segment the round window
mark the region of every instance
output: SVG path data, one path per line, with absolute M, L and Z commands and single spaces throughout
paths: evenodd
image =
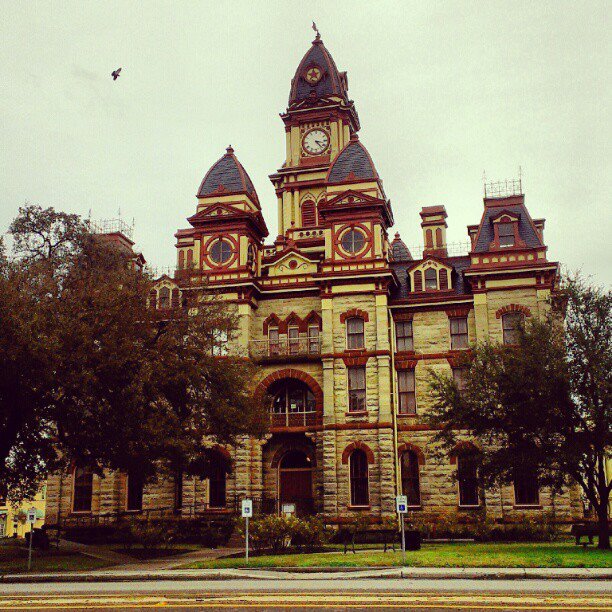
M 365 242 L 365 238 L 363 234 L 359 231 L 351 229 L 342 236 L 341 243 L 343 250 L 349 253 L 356 253 L 362 250 L 364 246 Z
M 217 264 L 222 264 L 227 262 L 231 258 L 232 254 L 232 248 L 229 242 L 223 239 L 217 239 L 213 244 L 210 250 L 210 256 L 211 260 Z

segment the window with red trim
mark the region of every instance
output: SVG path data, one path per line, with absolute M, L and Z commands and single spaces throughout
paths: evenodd
M 412 321 L 398 321 L 395 326 L 396 330 L 396 347 L 397 351 L 410 351 L 414 350 L 413 337 L 413 325 Z
M 364 326 L 364 320 L 359 317 L 351 317 L 346 320 L 347 336 L 347 349 L 361 349 L 365 347 Z
M 407 497 L 408 506 L 421 506 L 420 491 L 419 464 L 417 455 L 413 450 L 408 450 L 401 454 L 400 460 L 401 476 L 402 494 Z
M 465 349 L 469 347 L 468 338 L 468 328 L 467 317 L 450 318 L 451 348 L 451 349 L 456 350 Z
M 507 345 L 513 345 L 518 344 L 520 335 L 520 330 L 524 323 L 524 314 L 520 312 L 511 312 L 503 315 L 502 316 L 503 343 Z
M 515 242 L 515 222 L 500 222 L 498 225 L 498 231 L 499 243 L 500 247 L 505 247 L 514 246 Z
M 366 409 L 366 369 L 362 366 L 357 367 L 352 367 L 348 368 L 349 412 L 364 412 Z
M 369 505 L 369 490 L 368 463 L 366 453 L 361 449 L 355 449 L 351 454 L 349 459 L 350 469 L 350 489 L 351 497 L 350 502 L 352 506 L 365 506 Z
M 415 374 L 413 370 L 398 370 L 398 408 L 399 414 L 405 414 L 412 415 L 416 414 Z

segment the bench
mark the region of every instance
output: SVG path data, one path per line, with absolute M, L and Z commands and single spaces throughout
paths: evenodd
M 397 529 L 386 529 L 356 530 L 345 528 L 341 528 L 338 532 L 336 540 L 344 546 L 344 555 L 350 545 L 354 554 L 355 552 L 355 543 L 378 544 L 383 544 L 385 553 L 390 546 L 395 553 L 395 544 L 400 542 L 400 535 Z
M 575 544 L 585 546 L 593 544 L 593 537 L 598 535 L 598 527 L 597 523 L 591 522 L 579 524 L 573 524 L 571 528 L 571 532 L 573 536 L 575 536 L 576 541 Z M 582 537 L 588 537 L 588 543 L 585 541 L 583 544 L 581 541 Z

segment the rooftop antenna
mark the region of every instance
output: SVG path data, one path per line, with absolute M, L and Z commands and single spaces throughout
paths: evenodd
M 315 22 L 313 20 L 312 24 L 312 28 L 316 33 L 316 40 L 319 40 L 321 37 L 320 33 L 317 27 Z
M 483 170 L 482 179 L 483 181 L 484 193 L 485 199 L 487 195 L 487 183 L 486 170 Z
M 522 182 L 522 169 L 521 165 L 519 165 L 518 174 L 519 186 L 519 190 L 521 194 L 523 193 Z

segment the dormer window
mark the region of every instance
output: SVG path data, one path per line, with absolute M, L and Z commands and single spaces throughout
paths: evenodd
M 167 287 L 163 287 L 159 290 L 158 299 L 158 304 L 160 309 L 170 309 L 170 289 Z
M 438 278 L 436 269 L 432 268 L 428 268 L 425 272 L 425 290 L 438 290 Z
M 514 227 L 515 223 L 502 222 L 498 224 L 498 229 L 499 243 L 500 247 L 507 247 L 514 246 L 515 242 L 515 236 Z

